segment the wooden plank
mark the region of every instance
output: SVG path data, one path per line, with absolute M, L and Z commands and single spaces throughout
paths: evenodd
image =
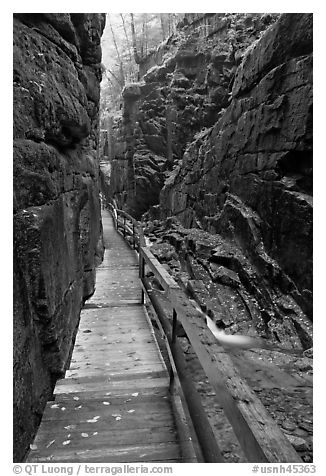
M 67 400 L 69 401 L 77 397 L 81 401 L 85 400 L 89 401 L 94 399 L 103 401 L 105 399 L 109 396 L 112 403 L 129 400 L 134 401 L 143 401 L 154 400 L 163 398 L 165 399 L 170 398 L 168 387 L 154 387 L 152 388 L 144 388 L 140 390 L 128 389 L 116 389 L 109 391 L 102 389 L 86 392 L 86 391 L 71 393 L 64 393 L 57 395 L 53 403 L 62 402 Z
M 115 405 L 120 405 L 129 406 L 132 408 L 143 406 L 144 408 L 149 403 L 151 408 L 152 408 L 151 404 L 155 405 L 159 405 L 166 401 L 170 402 L 171 396 L 168 390 L 152 391 L 149 389 L 142 392 L 113 392 L 82 392 L 70 394 L 62 394 L 53 401 L 47 402 L 46 408 L 50 407 L 54 404 L 68 408 L 75 406 L 77 401 L 79 405 L 98 405 L 99 408 L 102 408 L 103 401 L 110 402 L 110 408 Z
M 112 306 L 109 308 L 102 308 L 104 309 L 99 308 L 87 309 L 84 308 L 81 312 L 81 316 L 87 320 L 87 316 L 92 316 L 92 314 L 95 314 L 95 317 L 98 317 L 102 319 L 102 315 L 107 316 L 111 319 L 114 319 L 120 315 L 129 315 L 135 317 L 135 318 L 143 316 L 143 310 L 142 305 L 138 304 L 133 307 L 129 306 Z
M 145 388 L 154 388 L 162 386 L 163 387 L 168 386 L 169 381 L 168 377 L 164 378 L 147 379 L 133 379 L 122 381 L 117 380 L 103 381 L 98 380 L 92 381 L 88 381 L 84 382 L 79 380 L 78 382 L 70 382 L 63 385 L 63 384 L 56 385 L 54 393 L 57 395 L 61 393 L 67 393 L 85 391 L 97 390 L 100 388 L 104 389 L 107 391 L 119 389 L 129 390 L 131 389 L 135 392 Z
M 90 412 L 82 414 L 80 413 L 82 409 L 78 410 L 78 406 L 76 411 L 70 413 L 65 420 L 61 414 L 57 419 L 46 419 L 42 420 L 42 426 L 40 429 L 40 433 L 44 432 L 53 435 L 60 429 L 60 431 L 66 430 L 68 435 L 73 431 L 91 433 L 96 431 L 112 429 L 121 430 L 126 429 L 133 430 L 137 428 L 159 428 L 163 426 L 169 426 L 175 429 L 173 416 L 171 411 L 160 412 L 156 413 L 154 412 L 142 414 L 141 418 L 134 414 L 122 415 L 120 420 L 115 415 L 119 415 L 113 411 L 112 414 L 100 415 L 100 418 L 93 424 L 94 417 L 98 416 L 98 412 Z M 86 439 L 84 444 L 87 444 Z
M 103 350 L 99 350 L 90 352 L 85 351 L 81 351 L 75 354 L 71 362 L 74 363 L 78 362 L 82 362 L 89 359 L 95 362 L 99 360 L 103 362 L 104 361 L 112 362 L 119 361 L 123 358 L 129 358 L 133 356 L 137 358 L 145 358 L 156 360 L 159 358 L 157 350 L 151 347 L 147 346 L 143 346 L 139 347 L 130 346 L 128 347 L 118 347 L 114 349 L 112 347 L 106 359 L 103 355 Z
M 99 347 L 93 346 L 88 347 L 84 346 L 80 346 L 73 356 L 77 358 L 82 358 L 83 356 L 92 355 L 96 355 L 102 354 L 104 359 L 106 354 L 107 356 L 116 354 L 127 355 L 130 351 L 145 352 L 150 352 L 152 349 L 154 354 L 153 344 L 147 343 L 135 343 L 134 341 L 134 345 L 128 343 L 123 345 L 118 343 L 116 344 L 97 346 Z
M 140 344 L 144 343 L 153 344 L 152 335 L 148 332 L 141 332 L 135 333 L 131 332 L 127 334 L 116 334 L 105 336 L 100 336 L 95 334 L 91 334 L 85 335 L 76 340 L 76 347 L 86 346 L 90 348 L 97 345 L 96 344 L 99 340 L 102 345 L 110 346 L 116 344 Z
M 43 418 L 43 422 L 51 420 L 57 421 L 60 420 L 82 423 L 92 419 L 97 416 L 102 419 L 107 418 L 111 421 L 112 415 L 119 414 L 123 419 L 134 420 L 148 417 L 149 414 L 153 415 L 157 413 L 163 416 L 166 413 L 171 414 L 171 406 L 168 400 L 164 400 L 144 403 L 145 402 L 134 403 L 124 402 L 120 404 L 111 404 L 109 396 L 101 401 L 96 400 L 86 401 L 74 401 L 56 402 L 46 406 Z M 94 422 L 92 426 L 96 427 L 98 422 Z
M 139 382 L 164 379 L 167 374 L 166 369 L 159 368 L 161 369 L 154 371 L 151 370 L 143 372 L 137 372 L 131 373 L 125 372 L 115 373 L 112 375 L 103 375 L 102 373 L 98 373 L 94 375 L 79 377 L 75 377 L 71 376 L 65 379 L 60 380 L 57 386 L 63 386 L 80 385 L 92 383 L 104 383 L 108 382 L 109 384 L 116 385 L 120 382 L 124 381 L 129 383 L 130 380 L 134 381 L 134 383 Z
M 171 429 L 170 425 L 153 428 L 136 428 L 131 431 L 128 429 L 116 429 L 93 431 L 89 433 L 90 438 L 86 441 L 89 449 L 99 446 L 115 447 L 123 445 L 140 445 L 154 443 L 173 442 L 177 442 L 177 433 Z M 37 452 L 42 451 L 43 456 L 45 451 L 51 454 L 55 449 L 62 449 L 64 441 L 70 440 L 69 449 L 74 448 L 85 448 L 85 441 L 80 432 L 75 432 L 71 430 L 64 429 L 62 432 L 58 431 L 54 434 L 39 434 L 34 443 L 37 447 Z
M 148 331 L 148 324 L 141 319 L 129 322 L 128 322 L 127 318 L 129 315 L 122 317 L 122 323 L 115 319 L 100 320 L 98 319 L 93 322 L 91 320 L 87 321 L 86 318 L 83 323 L 83 327 L 80 328 L 80 333 L 77 338 L 81 338 L 80 334 L 84 333 L 84 330 L 86 330 L 89 323 L 92 325 L 91 332 L 106 335 L 109 329 L 111 336 L 115 333 L 124 334 L 129 332 Z
M 97 346 L 95 342 L 94 343 L 78 344 L 76 347 L 75 355 L 86 352 L 103 352 L 108 354 L 108 356 L 110 352 L 115 352 L 122 353 L 118 351 L 120 350 L 127 355 L 129 351 L 142 350 L 146 351 L 153 348 L 154 342 L 150 338 L 145 339 L 133 340 L 132 339 L 123 341 L 119 339 L 111 342 L 107 339 L 100 338 Z
M 140 360 L 138 361 L 125 364 L 123 366 L 118 364 L 113 365 L 109 363 L 102 365 L 98 363 L 92 361 L 88 361 L 83 364 L 79 364 L 72 367 L 66 371 L 66 377 L 72 377 L 79 378 L 83 376 L 79 372 L 89 372 L 89 376 L 96 373 L 100 375 L 101 373 L 104 378 L 109 378 L 111 373 L 112 375 L 116 374 L 121 373 L 122 370 L 125 371 L 129 379 L 133 372 L 137 372 L 137 377 L 134 378 L 140 378 L 138 374 L 143 374 L 144 377 L 150 372 L 154 372 L 158 375 L 162 376 L 166 375 L 166 369 L 158 362 L 154 365 L 150 362 L 146 365 Z M 76 372 L 78 372 L 77 376 L 72 375 Z
M 125 463 L 130 462 L 134 463 L 139 462 L 149 462 L 156 460 L 163 462 L 178 458 L 180 457 L 180 452 L 178 446 L 174 443 L 165 442 L 163 443 L 155 443 L 151 445 L 131 446 L 124 446 L 120 448 L 108 448 L 105 446 L 102 448 L 95 448 L 80 450 L 75 450 L 63 449 L 47 456 L 35 456 L 32 461 L 37 462 L 50 462 L 54 463 L 63 462 L 88 462 Z
M 101 376 L 102 379 L 106 378 L 123 380 L 147 377 L 151 375 L 153 379 L 158 376 L 162 376 L 166 375 L 166 371 L 161 364 L 154 365 L 154 364 L 145 366 L 145 365 L 132 366 L 130 365 L 126 366 L 121 363 L 120 368 L 115 370 L 108 366 L 104 368 L 92 366 L 92 369 L 81 369 L 67 370 L 65 376 L 66 379 L 75 378 L 81 378 L 93 376 Z
M 113 371 L 121 369 L 121 360 L 113 360 L 110 355 L 109 361 L 103 361 L 103 359 L 95 359 L 93 358 L 86 360 L 76 362 L 72 362 L 70 366 L 69 371 L 82 370 L 86 370 L 91 364 L 94 370 L 99 369 L 105 371 L 109 370 Z M 133 368 L 146 368 L 146 366 L 155 365 L 161 364 L 158 358 L 154 360 L 148 356 L 139 357 L 139 358 L 134 355 L 130 356 L 125 355 L 123 362 L 124 368 L 128 369 Z

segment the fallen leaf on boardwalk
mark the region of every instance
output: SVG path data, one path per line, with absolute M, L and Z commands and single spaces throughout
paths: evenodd
M 37 450 L 37 445 L 31 444 L 30 445 L 30 449 L 33 451 Z
M 92 423 L 97 423 L 97 422 L 100 417 L 101 416 L 97 416 L 92 419 L 87 420 L 87 422 Z
M 133 397 L 136 397 L 140 394 L 137 392 L 133 393 L 132 394 Z
M 127 413 L 131 413 L 136 412 L 134 411 L 136 410 L 132 409 L 127 411 L 129 412 Z
M 112 417 L 117 418 L 121 418 L 121 414 L 112 414 Z
M 82 437 L 87 438 L 89 436 L 88 433 L 81 433 L 81 435 Z
M 79 400 L 79 397 L 75 396 L 72 398 L 77 401 Z
M 70 444 L 70 440 L 67 440 L 63 442 L 62 445 L 66 445 Z
M 53 404 L 52 406 L 51 404 L 51 409 L 54 408 L 59 408 L 59 404 Z
M 46 448 L 48 448 L 56 441 L 54 440 L 50 441 L 46 446 Z
M 110 402 L 105 401 L 101 402 L 105 405 L 110 405 Z

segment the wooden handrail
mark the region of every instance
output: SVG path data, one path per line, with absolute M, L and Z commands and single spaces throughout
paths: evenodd
M 116 226 L 120 224 L 129 235 L 133 232 L 139 255 L 140 277 L 145 288 L 146 286 L 145 271 L 145 264 L 149 267 L 162 287 L 174 313 L 181 324 L 211 385 L 215 389 L 217 401 L 222 406 L 246 457 L 249 462 L 303 462 L 299 456 L 250 387 L 240 376 L 231 359 L 216 339 L 191 302 L 187 299 L 179 286 L 146 246 L 141 225 L 127 213 L 115 208 L 117 217 L 121 216 L 127 218 L 132 224 L 133 228 L 117 219 Z M 179 372 L 177 364 L 180 360 L 180 352 L 174 349 L 179 348 L 172 344 L 172 336 L 166 336 L 173 356 L 173 346 L 175 363 Z M 163 317 L 161 320 L 163 328 L 168 329 Z M 201 442 L 198 436 L 200 444 L 205 446 L 205 441 Z M 216 461 L 222 461 L 216 456 Z M 184 367 L 180 370 L 184 373 Z M 186 385 L 188 392 L 190 387 Z M 198 402 L 194 404 L 198 406 Z M 218 450 L 214 453 L 218 454 Z
M 187 369 L 186 361 L 180 344 L 176 338 L 175 327 L 172 327 L 170 322 L 164 311 L 159 299 L 160 293 L 150 289 L 145 278 L 145 288 L 149 297 L 162 328 L 166 337 L 167 346 L 170 350 L 171 356 L 175 366 L 183 394 L 197 438 L 205 462 L 216 462 L 220 463 L 224 461 L 210 423 L 201 402 L 200 396 Z

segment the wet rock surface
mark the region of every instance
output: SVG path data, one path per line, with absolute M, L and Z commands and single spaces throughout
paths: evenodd
M 56 380 L 63 374 L 68 362 L 82 304 L 94 292 L 95 266 L 101 262 L 103 250 L 101 231 L 98 177 L 98 165 L 96 154 L 101 53 L 100 40 L 106 18 L 99 14 L 14 14 L 14 260 L 14 461 L 22 461 Z

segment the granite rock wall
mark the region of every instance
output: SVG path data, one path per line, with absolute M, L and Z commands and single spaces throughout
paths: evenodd
M 116 118 L 114 130 L 115 153 L 112 161 L 111 192 L 122 206 L 138 218 L 151 206 L 159 203 L 159 194 L 169 173 L 183 156 L 188 143 L 192 141 L 195 135 L 215 123 L 229 103 L 230 91 L 236 70 L 247 47 L 259 38 L 263 31 L 278 18 L 278 15 L 246 14 L 186 14 L 177 32 L 168 39 L 144 60 L 140 66 L 140 83 L 132 85 L 128 85 L 123 93 L 122 117 Z
M 246 254 L 269 281 L 282 281 L 283 290 L 290 293 L 308 315 L 312 315 L 312 80 L 312 14 L 284 14 L 247 52 L 237 70 L 232 91 L 232 100 L 217 123 L 189 145 L 180 163 L 166 183 L 161 195 L 161 207 L 166 215 L 175 215 L 184 226 L 191 228 L 199 222 L 206 231 L 220 234 L 233 242 Z
M 56 379 L 63 376 L 68 362 L 83 302 L 94 292 L 95 266 L 101 262 L 103 251 L 98 182 L 99 166 L 96 154 L 101 73 L 101 53 L 100 40 L 106 17 L 101 14 L 45 14 L 14 14 L 14 282 L 14 461 L 22 461 L 38 424 L 45 404 L 50 396 Z

